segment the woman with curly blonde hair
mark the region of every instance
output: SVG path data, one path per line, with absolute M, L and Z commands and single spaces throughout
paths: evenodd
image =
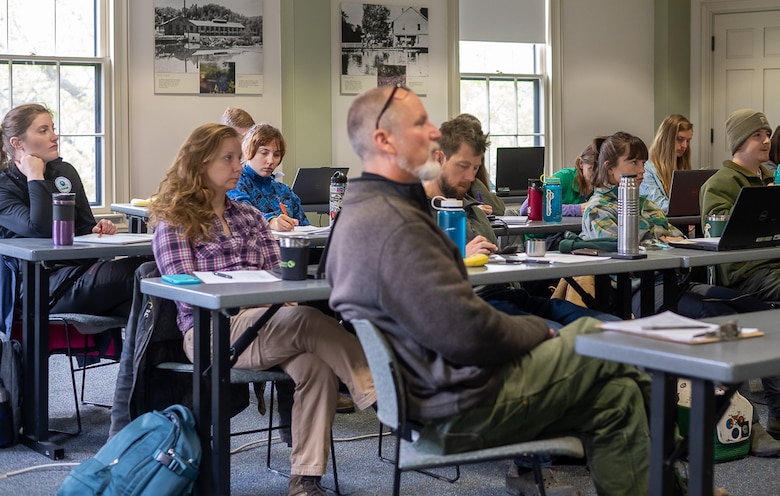
M 229 199 L 226 193 L 235 187 L 241 174 L 241 145 L 238 132 L 229 126 L 218 124 L 206 124 L 194 130 L 184 143 L 162 181 L 150 211 L 150 219 L 154 226 L 153 250 L 161 274 L 191 274 L 196 271 L 271 270 L 280 265 L 279 248 L 262 214 L 252 206 Z M 376 400 L 372 378 L 358 340 L 335 320 L 312 307 L 290 304 L 279 309 L 260 331 L 255 341 L 239 357 L 235 367 L 249 369 L 267 369 L 278 365 L 294 379 L 295 385 L 292 424 L 291 475 L 288 490 L 289 495 L 325 495 L 319 483 L 328 461 L 331 428 L 338 398 L 338 378 L 346 384 L 356 405 L 362 409 L 371 406 Z M 242 308 L 230 320 L 230 341 L 234 341 L 266 311 L 267 307 Z M 192 361 L 194 337 L 192 307 L 177 302 L 177 324 L 184 336 L 184 352 Z

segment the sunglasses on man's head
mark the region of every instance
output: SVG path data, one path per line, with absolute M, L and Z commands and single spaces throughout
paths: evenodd
M 396 94 L 399 89 L 404 89 L 410 91 L 402 84 L 399 83 L 395 85 L 390 93 L 388 98 L 377 117 L 375 128 L 377 131 L 379 128 L 380 121 L 386 111 L 390 106 Z

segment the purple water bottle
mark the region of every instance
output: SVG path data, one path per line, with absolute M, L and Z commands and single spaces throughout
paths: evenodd
M 75 193 L 52 193 L 52 216 L 53 220 L 52 235 L 54 245 L 59 246 L 65 246 L 73 244 L 75 226 Z

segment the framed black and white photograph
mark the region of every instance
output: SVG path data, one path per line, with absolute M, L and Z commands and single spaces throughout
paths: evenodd
M 154 0 L 155 28 L 155 93 L 204 94 L 263 94 L 263 0 L 220 0 L 203 4 L 185 0 Z
M 341 10 L 341 94 L 358 94 L 372 87 L 388 85 L 403 84 L 419 94 L 427 94 L 429 73 L 429 43 L 428 8 L 421 7 L 342 2 Z

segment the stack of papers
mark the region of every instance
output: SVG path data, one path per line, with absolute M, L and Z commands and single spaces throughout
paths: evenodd
M 509 226 L 526 225 L 528 221 L 528 216 L 496 216 L 496 218 L 502 221 Z
M 315 226 L 295 226 L 293 231 L 272 231 L 275 236 L 290 236 L 313 235 L 328 235 L 330 231 L 330 226 L 319 227 Z
M 682 316 L 670 311 L 666 311 L 659 314 L 644 318 L 623 321 L 607 322 L 601 324 L 602 329 L 636 334 L 656 339 L 692 344 L 697 344 L 721 341 L 718 332 L 721 327 L 717 324 L 712 324 Z M 763 336 L 763 332 L 754 328 L 741 328 L 741 338 Z M 737 322 L 739 316 L 735 315 Z
M 101 235 L 92 233 L 94 234 L 83 235 L 74 237 L 74 243 L 108 244 L 119 245 L 151 242 L 152 240 L 153 234 L 147 233 L 119 233 L 111 235 L 105 234 Z

